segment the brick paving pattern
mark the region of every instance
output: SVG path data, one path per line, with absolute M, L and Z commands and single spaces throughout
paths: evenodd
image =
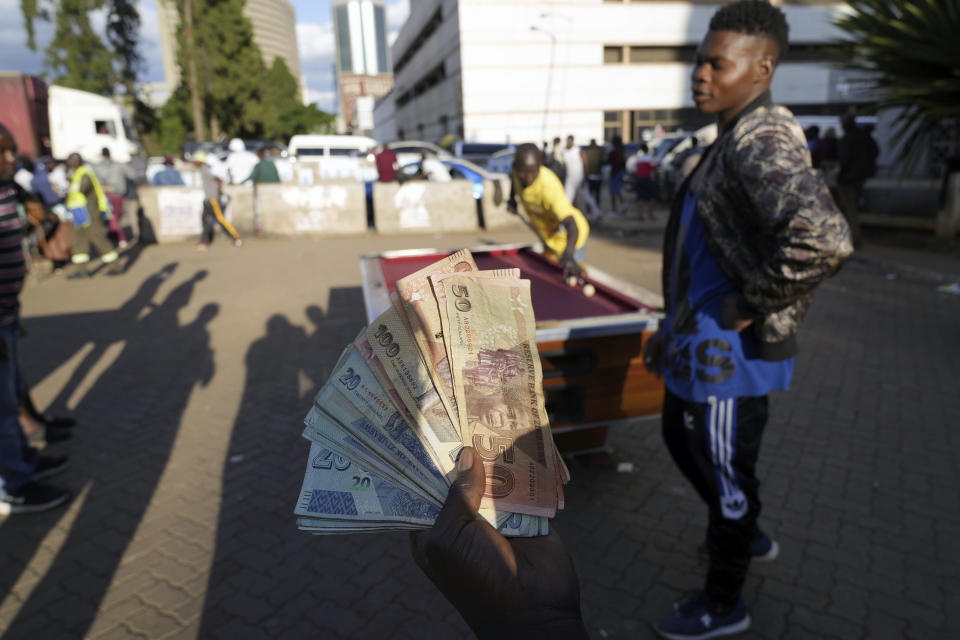
M 472 634 L 411 561 L 406 534 L 315 537 L 296 531 L 292 513 L 309 446 L 299 435 L 302 417 L 341 349 L 365 321 L 356 256 L 394 248 L 463 246 L 528 239 L 525 232 L 494 234 L 251 241 L 238 251 L 221 242 L 204 254 L 185 244 L 132 250 L 124 276 L 79 282 L 53 277 L 29 284 L 23 296 L 25 368 L 39 406 L 80 419 L 74 439 L 50 449 L 71 454 L 71 467 L 55 480 L 77 494 L 67 509 L 0 521 L 0 631 L 8 638 L 469 638 Z M 752 567 L 745 594 L 755 625 L 743 638 L 906 638 L 920 640 L 960 638 L 960 452 L 951 417 L 960 414 L 958 325 L 960 297 L 937 293 L 931 283 L 868 260 L 857 260 L 821 289 L 805 324 L 792 392 L 775 395 L 760 461 L 762 526 L 782 544 L 780 559 Z M 704 569 L 695 551 L 705 532 L 705 509 L 668 459 L 655 422 L 612 431 L 613 460 L 634 463 L 632 474 L 587 459 L 574 462 L 566 509 L 555 523 L 573 553 L 582 584 L 584 614 L 592 638 L 651 638 L 650 625 L 680 593 L 699 586 Z M 658 235 L 649 229 L 632 236 L 596 233 L 587 260 L 626 279 L 658 289 Z M 896 255 L 907 266 L 910 252 Z

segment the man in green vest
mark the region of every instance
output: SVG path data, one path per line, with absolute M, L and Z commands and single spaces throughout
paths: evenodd
M 67 158 L 66 165 L 70 178 L 70 183 L 66 203 L 67 208 L 73 218 L 74 225 L 72 262 L 74 266 L 74 272 L 68 277 L 72 279 L 91 277 L 86 265 L 90 262 L 90 245 L 94 246 L 100 254 L 102 263 L 106 265 L 113 263 L 119 258 L 118 254 L 108 239 L 103 220 L 111 217 L 110 207 L 105 193 L 92 169 L 84 164 L 79 154 L 73 153 Z M 115 275 L 121 273 L 120 269 L 110 268 L 107 275 Z

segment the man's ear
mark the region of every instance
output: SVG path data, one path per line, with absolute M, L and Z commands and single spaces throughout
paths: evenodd
M 776 58 L 769 54 L 765 54 L 757 60 L 755 67 L 755 73 L 754 80 L 758 83 L 771 83 L 776 65 Z

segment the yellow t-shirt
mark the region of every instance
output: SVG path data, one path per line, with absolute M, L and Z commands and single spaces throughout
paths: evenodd
M 549 249 L 558 256 L 562 255 L 567 246 L 566 230 L 561 223 L 568 217 L 573 216 L 578 232 L 576 248 L 582 247 L 587 241 L 589 234 L 589 224 L 583 214 L 567 199 L 563 185 L 558 178 L 549 168 L 541 166 L 537 177 L 529 187 L 524 188 L 515 174 L 512 176 L 515 194 L 531 223 L 544 239 Z

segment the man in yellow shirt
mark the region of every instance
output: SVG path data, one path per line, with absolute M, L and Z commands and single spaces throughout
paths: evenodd
M 513 166 L 511 195 L 507 209 L 517 215 L 517 199 L 522 205 L 531 226 L 549 250 L 557 256 L 563 268 L 564 277 L 579 276 L 582 270 L 579 264 L 582 260 L 590 229 L 586 217 L 567 199 L 563 184 L 549 168 L 542 166 L 542 154 L 534 144 L 528 143 L 517 146 Z

